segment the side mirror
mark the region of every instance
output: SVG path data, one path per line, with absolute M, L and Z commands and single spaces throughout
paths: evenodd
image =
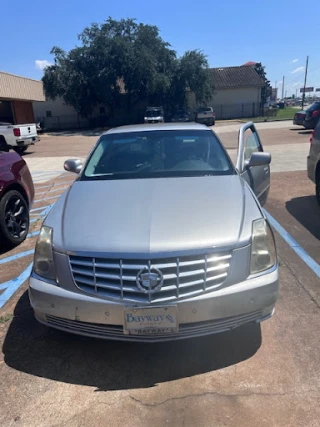
M 245 167 L 248 168 L 255 166 L 259 166 L 268 165 L 271 163 L 271 155 L 270 153 L 260 152 L 256 152 L 252 153 L 250 158 L 249 160 L 245 162 Z
M 64 169 L 69 172 L 73 172 L 74 173 L 79 174 L 82 168 L 83 164 L 81 160 L 77 159 L 69 159 L 64 162 Z

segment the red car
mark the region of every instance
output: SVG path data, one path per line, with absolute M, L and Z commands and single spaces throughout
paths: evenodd
M 27 237 L 29 226 L 29 213 L 34 197 L 34 186 L 30 172 L 26 163 L 17 153 L 13 152 L 8 153 L 0 152 L 0 249 L 7 248 L 11 248 L 20 244 Z

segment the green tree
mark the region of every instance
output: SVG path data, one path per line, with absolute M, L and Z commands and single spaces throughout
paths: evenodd
M 262 107 L 261 106 L 262 110 L 264 105 L 267 101 L 268 97 L 270 97 L 272 93 L 272 88 L 270 82 L 267 78 L 265 70 L 265 67 L 260 63 L 256 63 L 255 68 L 256 71 L 264 83 L 264 85 L 261 89 L 261 101 Z
M 67 52 L 55 46 L 51 52 L 54 57 L 54 65 L 46 68 L 43 79 L 45 94 L 49 98 L 63 97 L 66 104 L 71 105 L 83 116 L 89 116 L 97 105 L 102 104 L 108 105 L 111 110 L 121 105 L 125 104 L 129 113 L 139 101 L 145 101 L 151 104 L 168 106 L 183 105 L 187 87 L 194 91 L 198 102 L 203 102 L 212 97 L 213 88 L 206 58 L 200 51 L 189 51 L 179 59 L 170 45 L 161 38 L 157 27 L 136 22 L 132 19 L 123 19 L 117 21 L 110 18 L 102 24 L 93 24 L 85 29 L 79 36 L 81 45 Z

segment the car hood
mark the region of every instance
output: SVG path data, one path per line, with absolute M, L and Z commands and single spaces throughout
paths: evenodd
M 54 247 L 57 251 L 135 254 L 147 253 L 159 253 L 235 245 L 241 240 L 251 238 L 252 219 L 261 218 L 261 212 L 247 184 L 238 175 L 189 178 L 168 178 L 96 181 L 76 181 L 67 193 L 62 196 L 46 219 L 45 224 L 54 228 Z

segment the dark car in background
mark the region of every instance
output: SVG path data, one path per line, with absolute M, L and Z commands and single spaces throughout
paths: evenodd
M 306 112 L 305 110 L 301 110 L 301 111 L 296 112 L 293 119 L 293 124 L 296 125 L 300 126 L 304 126 L 303 122 L 304 122 L 306 114 Z
M 0 249 L 16 247 L 27 237 L 29 226 L 29 211 L 34 198 L 34 187 L 31 175 L 26 163 L 16 152 L 0 152 Z
M 144 123 L 146 124 L 155 123 L 163 123 L 164 121 L 164 111 L 162 107 L 148 107 L 145 113 L 144 119 Z
M 185 110 L 181 109 L 182 110 L 178 110 L 175 112 L 174 113 L 171 119 L 172 122 L 190 122 L 191 120 L 191 113 Z
M 198 123 L 204 124 L 208 126 L 212 126 L 215 125 L 215 113 L 212 107 L 201 107 L 197 110 L 195 120 Z
M 303 126 L 307 129 L 315 129 L 320 119 L 320 102 L 318 101 L 310 105 L 306 112 L 305 118 L 303 122 Z

